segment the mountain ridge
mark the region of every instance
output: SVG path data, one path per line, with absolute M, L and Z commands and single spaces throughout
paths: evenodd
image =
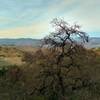
M 0 45 L 9 45 L 22 46 L 28 45 L 36 47 L 41 45 L 41 39 L 25 38 L 0 38 Z M 89 42 L 84 45 L 88 48 L 91 48 L 100 47 L 100 37 L 90 37 Z
M 18 39 L 12 38 L 1 38 L 0 41 L 0 45 L 10 45 L 21 46 L 28 45 L 35 46 L 39 46 L 40 44 L 40 39 L 36 39 L 28 38 L 16 38 Z

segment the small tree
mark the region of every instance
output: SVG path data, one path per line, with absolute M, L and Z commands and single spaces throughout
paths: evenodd
M 72 25 L 71 25 L 65 21 L 64 20 L 55 18 L 56 19 L 53 19 L 51 23 L 52 23 L 55 28 L 55 32 L 53 32 L 48 36 L 44 38 L 44 44 L 46 44 L 52 48 L 56 48 L 55 49 L 59 48 L 60 50 L 60 52 L 57 57 L 57 64 L 58 66 L 64 56 L 66 55 L 70 57 L 72 62 L 70 63 L 73 64 L 74 64 L 73 61 L 72 55 L 78 51 L 76 50 L 79 44 L 82 45 L 82 43 L 87 42 L 88 42 L 88 37 L 86 33 L 80 30 L 80 26 L 76 24 Z M 60 75 L 61 71 L 61 69 L 62 68 L 58 67 L 58 72 L 59 82 L 61 82 L 60 84 L 62 85 L 62 94 L 64 94 L 64 87 L 63 89 L 62 79 Z M 67 45 L 67 52 L 65 52 L 65 49 Z
M 55 32 L 52 32 L 50 35 L 45 37 L 44 40 L 44 44 L 46 44 L 51 47 L 54 48 L 60 47 L 62 51 L 60 52 L 63 54 L 64 54 L 64 50 L 66 45 L 69 44 L 70 44 L 70 48 L 69 46 L 70 49 L 74 48 L 78 43 L 79 45 L 79 42 L 84 43 L 84 42 L 88 42 L 88 37 L 86 33 L 80 30 L 80 26 L 76 24 L 72 25 L 71 25 L 65 21 L 61 19 L 60 20 L 56 18 L 54 19 L 53 19 L 51 23 L 52 23 L 55 28 Z M 79 39 L 76 37 L 79 37 L 81 41 L 78 42 Z
M 73 55 L 76 55 L 79 49 L 79 47 L 82 47 L 83 49 L 83 44 L 84 42 L 88 42 L 88 37 L 86 33 L 80 30 L 80 26 L 76 24 L 72 25 L 72 26 L 65 21 L 64 20 L 55 18 L 56 19 L 53 19 L 51 23 L 52 23 L 55 28 L 55 32 L 50 33 L 50 35 L 46 36 L 43 40 L 43 45 L 48 45 L 46 46 L 50 48 L 54 51 L 53 53 L 57 54 L 53 57 L 56 58 L 56 62 L 53 67 L 53 65 L 47 67 L 49 67 L 48 69 L 44 67 L 44 68 L 41 73 L 42 73 L 40 77 L 44 76 L 43 82 L 42 80 L 41 82 L 42 86 L 39 90 L 43 93 L 42 91 L 46 92 L 47 88 L 51 89 L 48 91 L 52 90 L 51 95 L 52 96 L 56 95 L 57 97 L 60 96 L 59 99 L 61 96 L 61 98 L 65 96 L 66 90 L 66 86 L 64 85 L 64 81 L 62 72 L 63 66 L 66 70 L 67 68 L 67 74 L 70 70 L 70 67 L 77 66 L 78 70 L 80 66 L 76 65 L 75 64 Z M 70 61 L 70 63 L 64 66 L 62 65 L 61 64 L 63 60 L 63 59 L 65 56 L 69 57 Z M 47 81 L 50 85 L 46 85 L 45 83 L 48 78 L 50 75 L 52 78 L 50 82 Z M 53 100 L 53 98 L 50 99 Z

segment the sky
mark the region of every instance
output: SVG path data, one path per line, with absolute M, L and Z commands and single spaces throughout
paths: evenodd
M 61 18 L 71 24 L 76 23 L 80 25 L 81 25 L 83 31 L 87 32 L 88 33 L 90 37 L 100 37 L 100 0 L 0 0 L 0 38 L 42 38 L 52 32 L 52 29 L 50 23 L 51 22 L 53 18 Z

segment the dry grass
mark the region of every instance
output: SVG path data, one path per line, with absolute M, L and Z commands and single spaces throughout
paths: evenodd
M 33 53 L 33 54 L 40 48 L 34 48 L 31 46 L 21 46 L 23 47 L 17 46 L 18 47 L 14 46 L 1 46 L 0 49 L 0 58 L 6 62 L 12 64 L 10 65 L 15 65 L 13 64 L 18 65 L 22 65 L 24 62 L 22 60 L 24 53 L 25 52 Z
M 16 47 L 12 47 L 14 46 L 6 47 L 6 46 L 0 48 L 0 58 L 6 62 L 1 61 L 3 62 L 2 63 L 8 62 L 9 63 L 12 65 L 17 65 L 17 68 L 16 66 L 11 68 L 11 65 L 5 80 L 5 78 L 1 77 L 0 84 L 0 92 L 1 94 L 3 90 L 5 94 L 6 93 L 10 94 L 9 96 L 5 96 L 5 97 L 10 98 L 9 100 L 11 100 L 12 97 L 20 96 L 18 97 L 20 98 L 15 100 L 21 100 L 23 99 L 21 98 L 26 98 L 24 99 L 27 100 L 37 100 L 39 99 L 33 99 L 34 95 L 32 95 L 32 99 L 26 99 L 28 95 L 23 95 L 26 93 L 31 93 L 35 85 L 37 88 L 38 84 L 41 84 L 41 82 L 36 81 L 35 77 L 36 77 L 41 68 L 41 66 L 46 66 L 51 67 L 50 63 L 55 60 L 53 60 L 55 56 L 50 52 L 46 49 L 43 48 L 42 51 L 44 55 L 45 53 L 46 58 L 45 60 L 45 56 L 43 59 L 43 56 L 41 52 L 39 50 L 35 55 L 35 57 L 33 54 L 40 48 L 34 48 L 30 46 Z M 100 57 L 99 55 L 95 55 L 94 51 L 97 53 L 95 54 L 100 54 L 100 48 L 97 52 L 97 50 L 88 50 L 87 55 L 86 57 L 84 54 L 85 53 L 80 53 L 78 58 L 75 61 L 82 66 L 83 71 L 83 75 L 85 72 L 86 76 L 82 76 L 82 78 L 88 78 L 89 75 L 91 79 L 91 81 L 96 82 L 100 85 L 99 83 L 100 81 Z M 88 88 L 76 90 L 76 92 L 69 95 L 69 98 L 71 98 L 67 100 L 100 100 L 100 97 L 100 96 L 98 96 L 100 88 L 100 86 L 96 87 L 93 87 L 94 90 L 91 90 L 95 96 L 93 95 L 94 98 L 92 98 L 92 96 L 90 96 L 90 92 L 89 92 Z M 34 56 L 32 57 L 28 56 L 34 60 L 34 57 L 36 58 L 36 61 L 30 64 L 30 65 L 26 63 L 23 65 L 24 62 L 22 60 L 24 53 L 22 52 L 27 52 L 33 55 L 30 56 Z M 78 73 L 77 69 L 74 68 L 69 74 L 69 76 L 72 76 L 77 77 L 79 74 L 80 78 L 82 73 Z M 66 61 L 68 60 L 67 57 L 64 60 L 63 64 L 64 64 L 68 63 Z M 0 96 L 0 100 L 3 100 L 4 98 L 3 94 L 1 95 Z M 46 100 L 40 98 L 39 100 Z M 68 78 L 67 77 L 66 84 L 68 80 Z M 15 70 L 19 68 L 20 70 Z M 17 71 L 18 71 L 20 72 L 18 74 Z M 97 99 L 97 95 L 98 97 L 99 99 Z M 15 74 L 15 76 L 13 75 L 14 74 Z M 8 100 L 8 99 L 4 99 L 7 100 Z M 88 58 L 88 62 L 87 60 Z M 29 59 L 28 61 L 30 61 Z M 66 74 L 65 72 L 64 74 Z M 15 80 L 16 77 L 16 81 Z M 10 83 L 10 87 L 9 85 Z M 70 92 L 69 90 L 68 92 Z M 27 96 L 25 97 L 23 96 Z M 18 79 L 17 77 L 18 76 Z

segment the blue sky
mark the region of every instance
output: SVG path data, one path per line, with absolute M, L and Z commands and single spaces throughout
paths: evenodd
M 72 24 L 72 23 L 76 22 L 82 26 L 82 30 L 86 31 L 90 36 L 96 36 L 100 37 L 100 0 L 0 0 L 0 38 L 41 38 L 48 34 L 52 31 L 50 23 L 51 20 L 56 17 L 58 18 L 62 18 Z

